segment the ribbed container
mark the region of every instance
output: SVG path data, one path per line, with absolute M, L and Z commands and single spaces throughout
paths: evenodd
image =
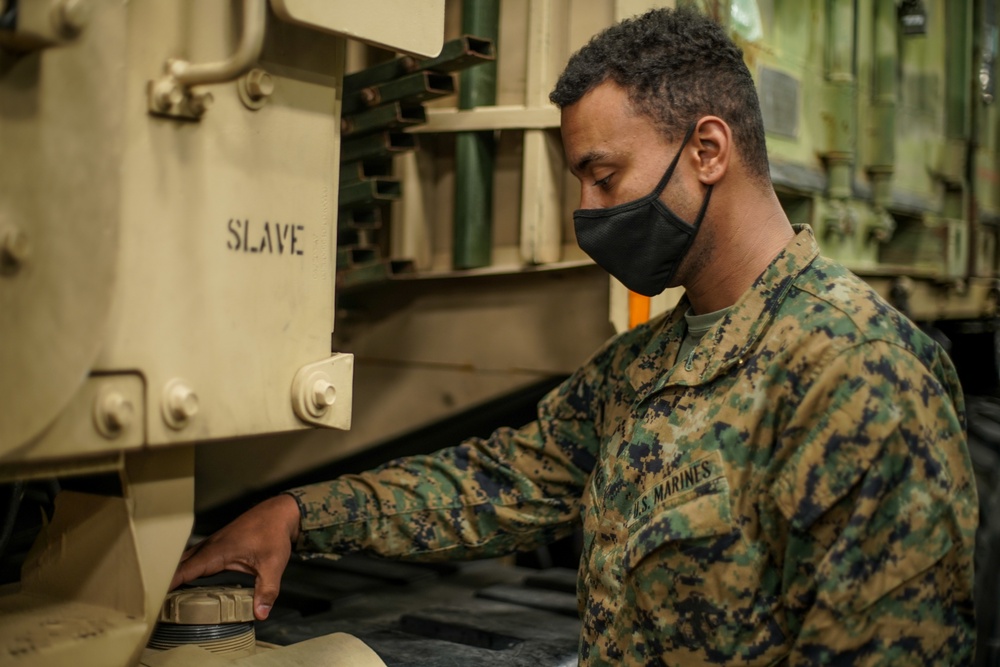
M 218 586 L 184 589 L 170 592 L 164 602 L 158 622 L 147 645 L 150 649 L 167 650 L 183 645 L 194 644 L 212 652 L 222 654 L 251 653 L 255 645 L 255 635 L 253 610 L 253 589 L 249 589 Z

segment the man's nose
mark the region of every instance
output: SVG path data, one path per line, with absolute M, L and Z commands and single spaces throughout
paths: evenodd
M 601 202 L 598 193 L 594 192 L 594 188 L 588 187 L 585 184 L 581 189 L 579 209 L 588 209 L 603 208 L 604 206 Z

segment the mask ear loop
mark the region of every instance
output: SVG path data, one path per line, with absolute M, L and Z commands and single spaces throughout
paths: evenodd
M 688 239 L 681 253 L 682 257 L 686 255 L 693 243 L 703 221 L 708 207 L 714 186 L 714 184 L 709 184 L 703 202 L 693 224 L 688 225 L 694 229 L 689 235 Z M 693 124 L 687 134 L 684 143 L 679 151 L 675 162 L 692 134 L 695 126 Z M 665 284 L 671 280 L 679 267 L 679 262 L 666 280 Z M 671 165 L 671 171 L 674 165 Z
M 706 213 L 709 203 L 714 185 L 708 185 L 706 194 L 696 219 L 695 228 L 699 227 Z
M 678 163 L 684 148 L 690 140 L 694 132 L 697 125 L 697 121 L 692 123 L 686 132 L 683 142 L 675 155 L 667 170 L 653 192 L 657 199 L 662 192 L 673 173 Z

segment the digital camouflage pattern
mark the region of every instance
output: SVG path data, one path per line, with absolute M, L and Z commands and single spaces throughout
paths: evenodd
M 811 232 L 805 227 L 689 356 L 674 363 L 684 332 L 685 301 L 671 314 L 611 339 L 587 364 L 540 402 L 537 421 L 429 455 L 395 461 L 375 471 L 290 491 L 302 508 L 300 551 L 326 553 L 365 551 L 391 557 L 446 559 L 489 557 L 542 545 L 583 525 L 584 541 L 578 588 L 582 622 L 580 665 L 953 665 L 971 663 L 974 644 L 972 561 L 977 508 L 972 469 L 964 440 L 963 401 L 954 369 L 942 349 L 845 269 L 820 257 Z

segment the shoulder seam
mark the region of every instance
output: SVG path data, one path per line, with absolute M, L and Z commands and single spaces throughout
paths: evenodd
M 907 350 L 916 357 L 914 350 L 898 341 L 878 333 L 874 333 L 867 327 L 861 325 L 852 313 L 846 310 L 842 305 L 815 291 L 799 284 L 793 283 L 794 288 L 807 294 L 840 313 L 849 320 L 861 339 L 856 345 L 865 342 L 881 341 Z M 901 313 L 896 312 L 898 317 L 903 317 Z M 891 309 L 891 304 L 887 304 Z M 915 324 L 911 325 L 916 328 Z

